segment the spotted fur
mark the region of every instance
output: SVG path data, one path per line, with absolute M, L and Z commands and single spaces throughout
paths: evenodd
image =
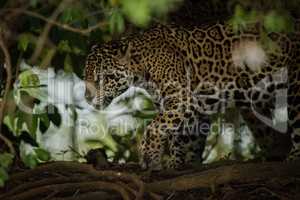
M 217 23 L 188 29 L 171 25 L 167 26 L 159 25 L 150 29 L 142 34 L 127 38 L 123 40 L 94 46 L 87 58 L 85 70 L 85 78 L 87 82 L 94 90 L 89 90 L 87 96 L 98 106 L 106 106 L 112 98 L 120 94 L 131 85 L 138 84 L 153 92 L 154 100 L 158 103 L 160 112 L 151 122 L 146 129 L 139 147 L 141 165 L 146 168 L 160 169 L 165 166 L 171 168 L 175 168 L 189 162 L 197 157 L 200 159 L 205 143 L 206 135 L 209 130 L 208 114 L 224 111 L 228 107 L 236 106 L 243 110 L 272 110 L 278 89 L 288 87 L 288 99 L 289 129 L 291 133 L 293 148 L 290 155 L 293 159 L 299 155 L 300 143 L 300 104 L 299 69 L 300 45 L 299 34 L 268 33 L 268 38 L 274 46 L 269 48 L 262 44 L 259 29 L 255 23 L 245 30 L 235 33 L 230 25 L 222 23 Z M 284 69 L 288 69 L 286 80 Z

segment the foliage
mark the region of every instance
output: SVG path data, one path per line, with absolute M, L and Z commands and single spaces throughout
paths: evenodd
M 22 142 L 20 146 L 20 155 L 21 159 L 25 165 L 26 167 L 33 168 L 37 166 L 40 163 L 46 162 L 50 160 L 51 158 L 50 152 L 42 148 L 38 147 L 32 147 L 27 144 L 24 142 Z
M 83 87 L 80 91 L 80 85 L 84 85 L 83 81 L 70 72 L 59 72 L 54 75 L 48 70 L 39 70 L 23 63 L 22 68 L 28 68 L 19 74 L 19 82 L 15 84 L 13 92 L 16 105 L 16 112 L 6 116 L 5 123 L 16 136 L 21 138 L 20 151 L 20 155 L 22 160 L 27 167 L 33 168 L 38 164 L 50 160 L 82 160 L 84 154 L 88 152 L 91 148 L 104 148 L 107 152 L 111 161 L 137 160 L 133 153 L 135 149 L 131 149 L 131 141 L 136 138 L 135 127 L 144 125 L 145 119 L 151 119 L 155 114 L 152 100 L 141 91 L 125 93 L 116 99 L 105 111 L 107 115 L 95 110 L 91 109 L 89 104 L 85 100 Z M 71 138 L 63 143 L 61 137 L 68 137 Z M 60 152 L 64 154 L 62 157 L 56 155 Z M 68 157 L 67 154 L 73 154 Z M 128 123 L 132 124 L 127 127 Z M 116 114 L 110 114 L 116 112 Z
M 24 2 L 24 6 L 28 9 L 20 12 L 19 16 L 22 20 L 17 20 L 10 22 L 19 28 L 20 34 L 16 34 L 17 43 L 17 47 L 14 58 L 24 59 L 28 60 L 33 64 L 45 67 L 53 65 L 68 70 L 74 70 L 76 74 L 82 78 L 82 66 L 84 66 L 84 59 L 88 51 L 91 44 L 97 43 L 110 40 L 112 35 L 116 35 L 122 33 L 125 29 L 125 24 L 129 21 L 139 26 L 145 26 L 150 23 L 150 20 L 154 17 L 158 19 L 164 17 L 170 9 L 174 8 L 179 4 L 180 0 L 164 0 L 160 1 L 140 0 L 128 0 L 124 1 L 114 0 L 91 0 L 85 1 L 75 0 L 53 1 L 29 0 Z M 3 1 L 2 8 L 9 15 L 10 8 L 14 13 L 15 6 L 21 6 L 13 1 Z M 49 23 L 53 25 L 45 39 L 41 37 L 45 27 Z M 56 19 L 51 19 L 51 15 L 64 3 L 66 3 Z M 37 49 L 41 39 L 44 40 L 44 44 L 37 57 L 33 58 L 33 55 Z M 70 26 L 71 29 L 65 28 Z
M 77 0 L 49 1 L 32 0 L 24 1 L 20 4 L 15 1 L 9 1 L 3 0 L 1 3 L 1 14 L 6 15 L 13 13 L 18 17 L 10 21 L 1 23 L 1 30 L 12 31 L 16 30 L 5 30 L 14 25 L 19 30 L 6 39 L 16 41 L 16 46 L 12 45 L 13 68 L 18 76 L 18 81 L 17 88 L 11 90 L 8 98 L 9 106 L 6 110 L 6 114 L 4 118 L 5 123 L 14 135 L 14 136 L 33 144 L 35 147 L 26 155 L 21 153 L 21 157 L 25 164 L 30 167 L 34 167 L 38 162 L 50 159 L 46 152 L 38 147 L 37 140 L 37 132 L 45 133 L 49 128 L 52 123 L 59 127 L 62 120 L 57 108 L 53 105 L 49 105 L 39 106 L 40 102 L 47 97 L 47 91 L 45 91 L 45 85 L 42 84 L 36 74 L 26 68 L 19 74 L 20 64 L 24 60 L 28 62 L 44 68 L 51 66 L 55 66 L 55 68 L 61 68 L 69 72 L 75 72 L 80 78 L 82 75 L 85 57 L 88 52 L 90 44 L 98 43 L 111 39 L 111 35 L 120 33 L 124 31 L 126 22 L 130 21 L 139 26 L 146 26 L 153 17 L 160 18 L 167 14 L 169 8 L 173 8 L 177 5 L 177 1 L 171 0 L 163 0 L 156 3 L 148 0 L 134 1 L 103 0 L 101 1 L 95 0 L 81 1 Z M 44 33 L 47 25 L 52 25 L 43 39 L 43 33 Z M 58 12 L 58 16 L 52 17 L 54 12 Z M 35 53 L 38 53 L 36 58 L 33 58 Z M 31 111 L 22 110 L 25 107 Z M 35 52 L 41 47 L 40 52 Z M 49 113 L 49 110 L 54 111 Z M 60 7 L 64 9 L 59 10 Z
M 262 30 L 264 30 L 267 32 L 289 32 L 293 31 L 293 22 L 291 17 L 289 16 L 287 12 L 285 12 L 278 10 L 271 10 L 266 12 L 253 9 L 248 10 L 242 7 L 242 6 L 238 4 L 235 8 L 233 18 L 229 21 L 233 24 L 233 29 L 237 32 L 240 30 L 245 29 L 249 23 L 261 22 L 263 23 L 260 23 Z
M 5 181 L 9 180 L 8 179 L 8 171 L 13 162 L 14 155 L 13 155 L 9 153 L 4 153 L 0 154 L 0 187 L 4 186 Z
M 70 74 L 75 72 L 78 77 L 82 78 L 85 59 L 91 44 L 100 43 L 119 37 L 127 28 L 128 23 L 144 28 L 154 21 L 163 21 L 169 12 L 181 5 L 182 0 L 88 0 L 84 1 L 80 0 L 47 1 L 37 0 L 14 1 L 0 0 L 0 13 L 3 20 L 0 24 L 0 34 L 5 33 L 8 48 L 12 58 L 14 77 L 17 81 L 8 96 L 8 102 L 4 120 L 20 147 L 20 156 L 25 165 L 31 168 L 35 167 L 38 163 L 52 159 L 50 152 L 40 146 L 38 133 L 44 134 L 54 126 L 60 127 L 64 119 L 59 111 L 59 106 L 52 104 L 40 104 L 49 96 L 45 85 L 33 71 L 31 67 L 22 65 L 23 60 L 40 69 L 46 69 L 50 67 L 57 69 L 62 69 Z M 243 29 L 250 23 L 259 21 L 263 30 L 262 38 L 268 42 L 267 33 L 271 32 L 292 31 L 292 18 L 288 12 L 290 8 L 299 9 L 299 0 L 292 0 L 288 2 L 279 0 L 269 0 L 265 1 L 255 0 L 232 0 L 227 2 L 235 8 L 230 20 L 236 32 Z M 130 160 L 135 158 L 128 156 L 125 152 L 133 146 L 130 139 L 131 134 L 119 137 L 109 138 L 100 144 L 111 151 L 112 159 L 119 160 L 123 158 Z M 8 177 L 7 172 L 15 156 L 3 152 L 0 156 L 0 185 L 4 184 Z M 149 119 L 154 115 L 150 112 L 143 112 L 130 106 L 134 104 L 130 98 L 123 100 L 123 104 L 131 109 L 130 113 L 134 118 Z M 148 98 L 144 98 L 142 111 L 153 111 L 153 104 Z M 73 123 L 77 120 L 76 108 L 69 104 L 68 109 L 73 115 Z M 30 109 L 30 113 L 21 109 L 20 104 Z M 120 143 L 119 149 L 114 148 L 116 141 Z M 116 128 L 112 128 L 110 132 L 121 132 Z M 144 125 L 141 125 L 136 132 L 141 132 Z M 4 63 L 2 54 L 0 56 L 0 64 Z M 222 0 L 211 0 L 213 4 Z M 2 78 L 0 88 L 2 88 Z M 59 10 L 60 6 L 64 9 Z M 93 143 L 92 138 L 89 142 Z

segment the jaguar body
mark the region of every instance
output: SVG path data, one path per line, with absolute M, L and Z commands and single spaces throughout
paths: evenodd
M 137 85 L 145 88 L 151 92 L 158 105 L 159 113 L 147 127 L 139 147 L 141 166 L 147 168 L 159 169 L 163 167 L 176 168 L 197 158 L 201 159 L 201 155 L 204 148 L 206 136 L 209 129 L 209 114 L 223 111 L 230 107 L 235 107 L 252 112 L 261 117 L 261 121 L 267 122 L 262 114 L 274 109 L 274 105 L 277 101 L 278 91 L 287 88 L 288 127 L 280 132 L 287 131 L 291 133 L 293 146 L 289 158 L 298 158 L 300 149 L 300 106 L 299 102 L 300 98 L 300 34 L 294 33 L 268 33 L 269 46 L 263 44 L 259 24 L 253 24 L 242 31 L 234 32 L 231 25 L 224 23 L 216 23 L 198 27 L 184 28 L 171 25 L 158 25 L 140 34 L 118 41 L 93 46 L 86 62 L 85 73 L 85 78 L 90 89 L 87 95 L 95 105 L 100 107 L 108 104 L 114 97 L 119 95 L 131 85 Z

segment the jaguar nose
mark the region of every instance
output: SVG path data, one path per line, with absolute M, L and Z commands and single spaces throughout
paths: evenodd
M 88 102 L 91 102 L 93 98 L 92 94 L 90 93 L 91 92 L 87 90 L 85 94 L 85 97 Z
M 92 83 L 88 82 L 86 82 L 85 98 L 86 99 L 88 103 L 92 103 L 94 98 L 95 98 L 96 94 L 96 89 Z

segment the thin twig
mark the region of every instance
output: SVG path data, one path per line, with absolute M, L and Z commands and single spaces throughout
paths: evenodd
M 48 18 L 38 13 L 32 11 L 21 9 L 6 9 L 3 11 L 13 11 L 22 13 L 29 16 L 37 18 L 46 22 L 52 25 L 54 25 L 65 30 L 83 35 L 83 36 L 87 36 L 93 31 L 99 28 L 104 28 L 108 25 L 107 22 L 102 22 L 104 21 L 99 22 L 94 25 L 84 29 L 78 28 L 71 26 L 68 24 L 59 22 L 50 18 Z
M 57 21 L 50 19 L 47 18 L 42 15 L 38 14 L 38 13 L 26 10 L 21 10 L 21 12 L 29 16 L 31 16 L 42 20 L 54 25 L 63 29 L 66 30 L 80 34 L 86 36 L 88 36 L 90 32 L 94 31 L 96 29 L 101 28 L 105 28 L 107 25 L 107 23 L 102 21 L 92 26 L 85 29 L 76 28 L 67 24 L 63 23 L 61 23 Z
M 30 59 L 30 63 L 35 64 L 40 55 L 44 47 L 44 45 L 48 37 L 48 35 L 51 29 L 54 24 L 49 22 L 52 21 L 56 21 L 56 20 L 60 14 L 66 7 L 68 4 L 72 2 L 72 0 L 63 0 L 52 14 L 49 19 L 49 20 L 45 26 L 42 33 L 39 38 L 37 42 L 37 44 L 33 54 Z
M 3 122 L 5 109 L 7 105 L 7 102 L 8 96 L 12 81 L 12 67 L 10 54 L 6 45 L 5 44 L 4 39 L 2 35 L 2 31 L 0 29 L 0 47 L 4 55 L 5 65 L 6 75 L 6 79 L 4 95 L 2 99 L 2 102 L 0 106 L 0 139 L 4 141 L 4 142 L 8 147 L 11 154 L 15 155 L 15 150 L 11 141 L 4 136 L 2 132 L 2 124 Z

